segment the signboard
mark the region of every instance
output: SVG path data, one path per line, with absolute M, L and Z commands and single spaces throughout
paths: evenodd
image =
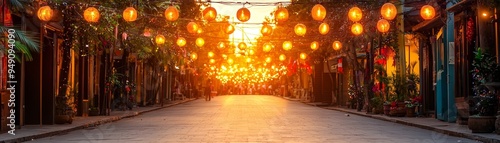
M 455 46 L 454 42 L 449 42 L 449 47 L 448 51 L 449 51 L 448 55 L 449 61 L 448 59 L 449 63 L 450 64 L 455 64 Z

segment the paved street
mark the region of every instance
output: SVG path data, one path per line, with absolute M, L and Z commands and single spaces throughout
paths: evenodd
M 347 115 L 342 112 L 315 107 L 273 96 L 235 95 L 233 96 L 219 96 L 208 102 L 201 99 L 167 108 L 151 112 L 145 114 L 92 128 L 75 131 L 62 135 L 35 140 L 32 142 L 52 143 L 56 142 L 73 143 L 116 142 L 122 143 L 129 142 L 280 142 L 357 143 L 377 143 L 381 142 L 394 143 L 405 143 L 409 142 L 420 143 L 439 143 L 476 142 L 471 140 L 449 136 L 427 130 L 355 115 Z

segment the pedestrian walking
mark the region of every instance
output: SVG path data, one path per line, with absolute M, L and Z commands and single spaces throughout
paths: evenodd
M 210 101 L 211 99 L 211 95 L 212 89 L 213 87 L 210 79 L 208 79 L 205 87 L 205 99 L 206 101 Z

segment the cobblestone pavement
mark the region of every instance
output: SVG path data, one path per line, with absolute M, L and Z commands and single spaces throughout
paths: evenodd
M 66 134 L 35 140 L 33 142 L 51 143 L 55 142 L 74 143 L 83 143 L 114 142 L 120 143 L 131 142 L 239 142 L 295 142 L 306 143 L 310 142 L 325 143 L 432 143 L 454 143 L 477 142 L 468 139 L 453 137 L 427 130 L 355 115 L 349 115 L 345 113 L 306 105 L 302 103 L 290 101 L 274 96 L 252 95 L 235 95 L 233 96 L 219 96 L 210 101 L 198 100 L 151 112 L 145 114 L 92 128 L 74 131 Z

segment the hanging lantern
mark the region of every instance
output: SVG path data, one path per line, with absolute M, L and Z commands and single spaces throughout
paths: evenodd
M 298 24 L 294 27 L 294 32 L 295 30 L 296 35 L 300 36 L 304 36 L 305 35 L 307 30 L 305 25 L 300 23 Z
M 124 20 L 128 22 L 132 22 L 136 20 L 137 18 L 137 10 L 135 8 L 131 7 L 127 7 L 123 12 L 123 16 Z
M 181 37 L 180 36 L 177 40 L 176 44 L 180 47 L 181 47 L 185 46 L 187 42 L 185 38 Z
M 272 58 L 271 57 L 267 57 L 265 60 L 266 63 L 270 63 L 272 60 Z
M 212 56 L 213 58 L 215 54 L 214 53 L 210 51 L 209 53 L 208 51 L 208 57 L 212 58 Z
M 396 17 L 397 13 L 397 9 L 395 5 L 391 3 L 385 3 L 381 8 L 381 14 L 384 19 L 388 20 L 392 20 Z
M 100 18 L 100 14 L 98 10 L 94 7 L 91 7 L 87 8 L 84 12 L 84 19 L 88 22 L 98 22 L 99 18 Z
M 198 34 L 199 34 L 203 33 L 203 29 L 202 28 L 198 28 L 196 32 Z
M 305 53 L 300 53 L 300 59 L 304 60 L 307 59 L 307 54 Z
M 235 62 L 234 61 L 232 58 L 228 58 L 227 62 L 229 62 L 227 63 L 231 65 Z
M 249 55 L 254 55 L 255 53 L 256 52 L 252 49 L 251 48 L 248 52 Z
M 160 34 L 156 36 L 155 39 L 156 44 L 160 45 L 165 43 L 165 37 L 162 35 Z
M 221 49 L 225 48 L 225 46 L 224 42 L 219 42 L 217 47 L 219 48 L 217 49 Z
M 165 16 L 168 21 L 172 21 L 172 22 L 177 20 L 179 17 L 179 13 L 178 9 L 174 6 L 170 6 L 165 10 L 164 14 L 165 12 Z
M 384 19 L 380 19 L 377 23 L 377 30 L 382 33 L 388 32 L 390 27 L 390 23 L 386 20 Z
M 435 11 L 434 7 L 433 7 L 429 5 L 424 5 L 421 9 L 420 14 L 424 20 L 429 20 L 434 18 L 435 16 Z
M 349 14 L 348 16 L 351 21 L 356 22 L 357 22 L 361 20 L 363 15 L 362 16 L 362 12 L 360 8 L 356 7 L 353 7 L 349 10 L 348 14 Z
M 363 28 L 361 24 L 357 23 L 354 23 L 351 28 L 351 30 L 354 35 L 358 35 L 362 33 L 363 32 Z
M 332 45 L 332 48 L 337 51 L 338 49 L 339 51 L 342 47 L 342 43 L 339 41 L 334 41 Z
M 274 14 L 275 18 L 276 21 L 279 22 L 284 22 L 288 20 L 289 14 L 287 9 L 283 7 L 281 7 L 277 9 Z
M 192 34 L 196 33 L 199 28 L 199 26 L 194 22 L 189 22 L 187 26 L 187 28 L 188 32 Z
M 199 47 L 203 47 L 203 46 L 205 43 L 204 39 L 200 37 L 196 39 L 195 44 Z
M 196 60 L 198 57 L 199 56 L 195 53 L 191 53 L 190 57 L 191 57 L 192 60 Z
M 243 50 L 247 48 L 247 46 L 245 42 L 241 42 L 238 44 L 238 48 L 241 50 Z
M 205 8 L 203 11 L 203 18 L 208 21 L 212 21 L 215 20 L 216 16 L 217 16 L 217 12 L 215 8 L 211 7 L 207 7 L 209 8 Z
M 264 24 L 261 29 L 261 31 L 260 31 L 263 36 L 267 36 L 271 34 L 272 32 L 272 27 L 270 25 L 266 24 Z
M 317 21 L 323 21 L 323 20 L 326 16 L 326 9 L 321 4 L 317 4 L 312 8 L 311 12 L 312 18 Z
M 215 61 L 214 59 L 210 59 L 209 62 L 210 63 L 212 64 L 216 62 Z
M 310 45 L 310 48 L 314 51 L 318 49 L 319 47 L 319 43 L 317 41 L 313 41 Z
M 236 16 L 239 21 L 244 22 L 248 21 L 249 20 L 251 15 L 249 10 L 247 8 L 243 7 L 244 8 L 240 8 L 237 12 Z
M 272 50 L 273 45 L 270 43 L 265 43 L 263 46 L 263 50 L 264 52 L 268 52 Z
M 235 30 L 234 25 L 228 23 L 226 26 L 225 31 L 226 34 L 232 34 Z
M 323 35 L 325 35 L 329 32 L 330 28 L 328 24 L 323 22 L 324 23 L 320 24 L 319 29 L 319 33 Z
M 249 57 L 247 57 L 246 60 L 247 63 L 249 63 L 253 60 Z
M 288 51 L 292 49 L 292 42 L 288 41 L 284 41 L 286 42 L 283 42 L 282 48 L 286 51 Z
M 279 60 L 282 61 L 286 60 L 286 56 L 283 54 L 282 54 L 279 56 Z
M 342 59 L 343 58 L 339 58 L 337 63 L 337 67 L 338 73 L 343 73 Z
M 46 22 L 51 20 L 53 16 L 53 12 L 54 13 L 52 9 L 48 6 L 42 6 L 44 7 L 40 7 L 37 13 L 38 18 L 42 21 L 45 21 Z

